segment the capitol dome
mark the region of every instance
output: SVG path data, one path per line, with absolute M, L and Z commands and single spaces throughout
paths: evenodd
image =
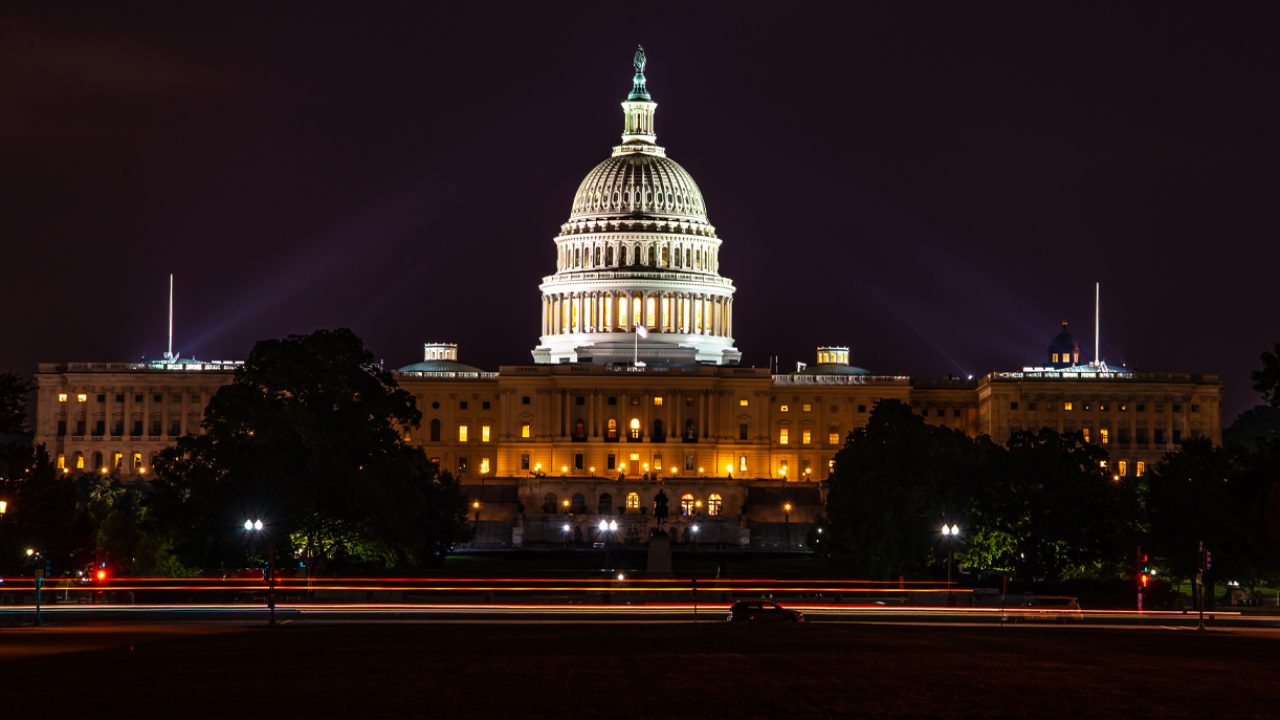
M 702 223 L 708 222 L 702 194 L 690 174 L 675 161 L 662 155 L 640 152 L 616 154 L 596 166 L 584 179 L 575 195 L 571 211 L 570 222 L 584 220 L 655 217 Z
M 624 115 L 622 142 L 584 177 L 575 194 L 569 216 L 556 239 L 556 271 L 542 282 L 542 332 L 533 356 L 536 363 L 592 363 L 641 365 L 737 364 L 742 354 L 732 345 L 734 283 L 719 274 L 720 239 L 709 221 L 702 193 L 688 172 L 656 144 L 654 118 L 657 106 L 646 88 L 644 51 L 637 49 L 631 94 L 621 103 Z

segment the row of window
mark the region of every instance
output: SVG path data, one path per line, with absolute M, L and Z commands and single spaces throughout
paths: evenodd
M 723 497 L 717 493 L 710 493 L 705 502 L 689 491 L 680 495 L 677 507 L 681 516 L 694 516 L 704 513 L 710 516 L 720 516 L 724 510 Z M 546 514 L 554 514 L 564 512 L 575 514 L 585 514 L 588 508 L 585 496 L 581 493 L 576 493 L 561 501 L 555 493 L 549 492 L 543 496 L 542 510 Z M 600 493 L 596 500 L 596 513 L 602 515 L 613 514 L 614 510 L 612 493 Z M 629 492 L 625 497 L 623 510 L 630 512 L 638 512 L 641 508 L 641 498 L 637 492 Z
M 130 469 L 144 475 L 147 467 L 143 464 L 143 453 L 139 451 L 128 453 L 121 451 L 113 451 L 110 455 L 110 464 L 107 464 L 107 456 L 101 451 L 94 451 L 91 456 L 86 457 L 85 452 L 77 451 L 69 458 L 64 454 L 57 454 L 56 465 L 58 469 L 68 473 L 71 469 L 82 470 L 91 469 L 105 473 L 112 469 L 119 470 Z M 128 466 L 124 464 L 128 459 Z
M 89 402 L 89 393 L 75 393 L 74 398 L 77 403 L 84 403 Z M 68 403 L 72 395 L 64 392 L 57 395 L 58 403 Z M 152 402 L 161 404 L 164 400 L 164 393 L 154 393 L 152 397 Z M 137 404 L 144 403 L 145 394 L 133 394 L 133 402 Z M 106 403 L 108 395 L 104 393 L 97 393 L 96 403 Z M 182 403 L 182 395 L 178 393 L 173 393 L 170 398 L 173 403 Z M 115 394 L 114 401 L 118 404 L 124 403 L 126 396 L 122 394 Z M 190 398 L 192 403 L 198 403 L 202 402 L 200 394 L 192 394 Z
M 76 418 L 74 426 L 70 427 L 66 418 L 59 417 L 56 422 L 56 432 L 58 437 L 66 436 L 70 429 L 73 436 L 83 436 L 87 434 L 96 437 L 107 436 L 108 427 L 104 418 L 95 418 L 91 427 L 84 418 Z M 145 425 L 146 434 L 152 437 L 159 437 L 162 433 L 162 417 L 152 416 L 149 423 Z M 174 437 L 182 434 L 181 429 L 182 425 L 180 416 L 171 416 L 167 428 L 167 436 Z M 144 435 L 144 421 L 140 418 L 134 418 L 128 427 L 130 436 L 139 437 Z M 114 418 L 110 428 L 110 436 L 124 436 L 126 427 L 122 418 Z M 199 415 L 193 415 L 189 418 L 188 426 L 194 432 L 200 425 Z
M 646 245 L 637 246 L 622 244 L 616 248 L 611 244 L 592 243 L 586 246 L 561 246 L 559 264 L 561 269 L 580 269 L 604 267 L 624 267 L 633 265 L 652 266 L 662 268 L 684 268 L 711 271 L 715 268 L 713 249 L 696 246 L 672 247 L 665 243 L 659 248 Z
M 1097 409 L 1102 412 L 1107 412 L 1110 407 L 1126 413 L 1129 409 L 1129 403 L 1123 403 L 1110 406 L 1106 403 L 1099 403 Z M 1077 404 L 1073 401 L 1064 401 L 1061 405 L 1063 411 L 1069 412 L 1075 410 Z M 1136 403 L 1133 408 L 1137 412 L 1142 413 L 1147 411 L 1147 403 Z M 1092 411 L 1094 406 L 1092 402 L 1079 403 L 1081 411 Z M 1038 409 L 1038 401 L 1028 401 L 1025 409 L 1033 411 Z M 1182 412 L 1184 406 L 1180 403 L 1173 403 L 1171 408 L 1174 413 Z M 1164 403 L 1158 403 L 1154 405 L 1154 412 L 1164 412 Z M 1019 410 L 1020 406 L 1019 401 L 1010 401 L 1010 410 Z M 1192 403 L 1190 407 L 1190 412 L 1195 413 L 1201 412 L 1198 404 Z

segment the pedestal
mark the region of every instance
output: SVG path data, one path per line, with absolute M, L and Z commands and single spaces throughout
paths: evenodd
M 670 542 L 667 532 L 656 532 L 650 535 L 648 546 L 648 553 L 646 573 L 647 577 L 673 577 Z

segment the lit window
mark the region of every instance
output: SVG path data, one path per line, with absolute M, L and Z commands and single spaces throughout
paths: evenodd
M 490 442 L 490 425 L 482 425 L 481 432 L 481 442 Z
M 830 432 L 828 439 L 828 443 L 832 445 L 839 444 L 840 440 L 839 432 Z
M 142 452 L 134 452 L 132 456 L 132 467 L 136 469 L 142 466 Z
M 739 461 L 739 471 L 745 473 L 747 470 L 747 459 L 745 455 L 741 455 Z
M 633 491 L 626 496 L 625 503 L 626 510 L 638 510 L 640 506 L 640 500 L 638 494 Z
M 87 402 L 87 394 L 83 393 L 79 393 L 81 394 L 77 394 L 77 402 L 82 403 Z
M 1083 441 L 1087 443 L 1091 442 L 1090 428 L 1086 427 L 1082 429 Z
M 785 404 L 784 404 L 780 406 L 780 412 L 784 413 L 789 412 L 789 406 Z
M 1064 402 L 1063 406 L 1063 410 L 1066 411 L 1070 411 L 1074 408 L 1072 402 L 1068 401 L 1069 402 Z
M 521 438 L 531 438 L 531 426 L 529 422 L 521 422 Z
M 720 515 L 723 509 L 723 500 L 721 495 L 713 493 L 709 497 L 706 505 L 707 509 L 708 515 L 715 516 Z
M 1144 475 L 1146 467 L 1144 461 L 1137 461 L 1136 466 L 1136 476 L 1140 477 Z
M 606 431 L 606 439 L 611 440 L 616 440 L 618 436 L 617 420 L 612 418 L 607 420 Z
M 480 470 L 481 474 L 488 474 L 490 471 L 490 459 L 486 457 L 481 459 L 480 466 Z
M 66 403 L 68 400 L 68 393 L 59 393 L 57 397 L 59 403 Z
M 114 452 L 113 454 L 112 467 L 116 469 L 121 468 L 123 460 L 123 454 L 120 452 Z
M 458 440 L 460 443 L 464 443 L 468 441 L 468 425 L 459 425 L 458 430 Z
M 789 469 L 787 461 L 783 460 L 779 466 L 779 473 L 782 478 L 785 479 L 787 478 Z
M 75 455 L 75 465 L 76 469 L 81 470 L 85 469 L 85 459 L 83 453 L 77 452 Z
M 811 444 L 811 430 L 805 428 L 802 432 L 802 444 L 807 445 Z
M 1109 428 L 1101 428 L 1099 432 L 1100 432 L 1100 440 L 1103 445 L 1109 444 Z
M 637 440 L 641 439 L 641 424 L 639 418 L 632 418 L 629 423 L 630 431 L 630 440 Z
M 693 514 L 695 510 L 695 497 L 690 493 L 686 493 L 681 496 L 680 507 L 682 517 L 683 516 L 688 516 Z
M 639 461 L 639 453 L 630 453 L 629 459 L 633 464 Z
M 802 404 L 802 412 L 807 413 L 811 412 L 812 409 L 811 404 L 807 403 L 803 403 L 805 404 Z
M 1108 461 L 1106 460 L 1102 460 L 1100 461 L 1099 462 L 1100 468 L 1105 469 L 1103 470 L 1107 469 L 1108 465 Z
M 663 397 L 659 396 L 655 396 L 653 399 L 653 406 L 663 406 Z
M 57 469 L 65 469 L 66 465 L 66 458 L 64 454 L 59 454 L 57 457 Z
M 739 400 L 739 406 L 742 407 L 748 407 L 749 405 L 749 400 L 744 398 Z
M 1127 469 L 1128 465 L 1126 460 L 1119 460 L 1117 463 L 1117 474 L 1122 477 L 1127 476 Z
M 1056 364 L 1060 361 L 1058 359 L 1059 357 L 1058 353 L 1052 353 L 1051 358 L 1051 362 Z

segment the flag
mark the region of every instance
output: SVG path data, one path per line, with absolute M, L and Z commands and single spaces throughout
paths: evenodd
M 649 333 L 646 327 L 642 324 L 636 323 L 635 330 L 639 338 L 643 339 L 648 337 Z

